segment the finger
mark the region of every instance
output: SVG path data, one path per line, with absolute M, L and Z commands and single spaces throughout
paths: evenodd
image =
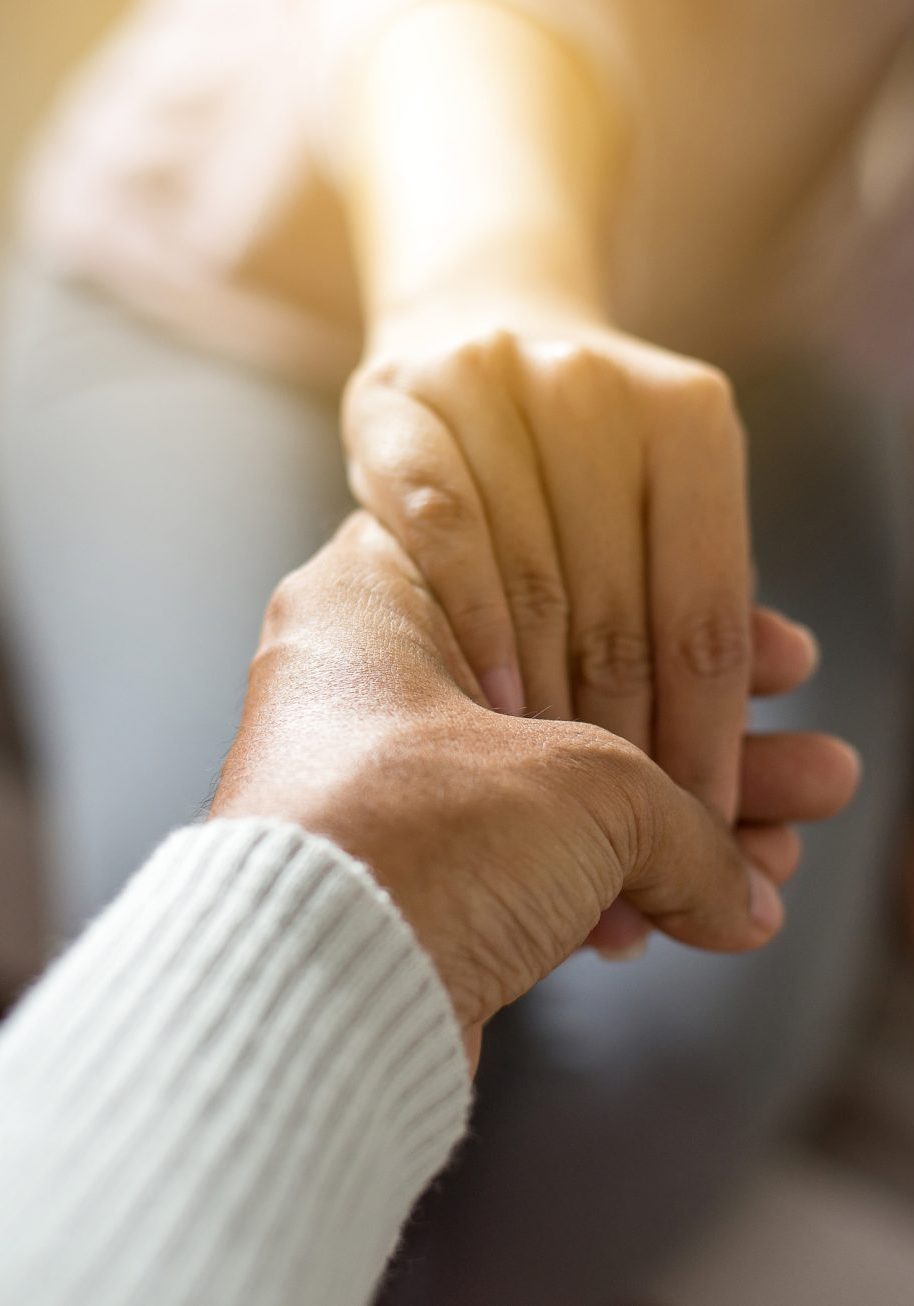
M 740 825 L 736 831 L 737 844 L 746 859 L 761 870 L 778 886 L 782 886 L 796 873 L 801 860 L 803 848 L 801 836 L 792 826 L 782 825 Z M 625 898 L 621 896 L 604 912 L 585 943 L 608 961 L 626 961 L 635 959 L 644 954 L 653 927 L 648 918 Z
M 602 914 L 598 923 L 586 940 L 586 944 L 608 961 L 615 962 L 635 960 L 644 954 L 653 928 L 649 920 L 625 898 L 620 897 Z M 738 845 L 745 857 L 771 879 L 775 885 L 782 886 L 797 872 L 802 854 L 802 839 L 796 830 L 789 826 L 747 826 L 738 827 L 736 835 Z
M 523 710 L 523 695 L 511 616 L 506 601 L 483 506 L 460 451 L 446 425 L 420 401 L 389 386 L 359 384 L 348 390 L 344 407 L 344 427 L 353 493 L 391 531 L 420 569 L 447 614 L 457 638 L 493 709 L 516 715 Z
M 657 419 L 668 413 L 667 429 L 653 431 L 649 440 L 649 515 L 651 620 L 655 661 L 656 702 L 653 755 L 676 781 L 731 820 L 735 816 L 739 760 L 751 671 L 749 608 L 750 575 L 743 439 L 737 419 L 720 383 L 701 381 L 701 402 L 689 392 L 674 411 L 667 400 Z
M 354 603 L 356 593 L 368 591 L 384 601 L 377 605 L 377 639 L 400 647 L 399 665 L 407 665 L 404 645 L 423 645 L 430 655 L 426 668 L 439 706 L 442 692 L 440 682 L 434 675 L 438 663 L 462 694 L 480 706 L 489 705 L 442 609 L 420 570 L 393 535 L 370 513 L 360 510 L 353 512 L 340 527 L 332 541 L 299 574 L 314 573 L 322 564 L 327 566 L 332 596 L 326 602 L 341 620 L 340 587 L 344 585 L 350 594 L 349 606 L 355 609 L 363 629 L 367 622 L 364 603 Z M 296 629 L 314 618 L 315 604 L 313 598 L 308 607 L 297 614 Z M 389 628 L 385 633 L 382 622 Z
M 644 953 L 652 928 L 647 918 L 624 898 L 620 896 L 602 914 L 598 923 L 586 940 L 586 944 L 602 955 L 606 960 L 615 961 L 633 960 Z
M 777 888 L 766 871 L 748 862 L 720 817 L 670 780 L 660 769 L 645 762 L 637 785 L 626 788 L 634 815 L 635 845 L 634 864 L 622 880 L 627 900 L 659 929 L 682 942 L 711 950 L 740 951 L 761 946 L 777 933 L 783 922 L 783 906 Z
M 831 736 L 811 733 L 778 733 L 751 735 L 746 738 L 741 773 L 740 820 L 749 822 L 772 823 L 820 821 L 833 816 L 850 802 L 859 784 L 861 769 L 860 757 L 851 746 Z
M 626 407 L 616 372 L 606 360 L 580 350 L 558 355 L 552 350 L 549 355 L 535 358 L 528 368 L 525 386 L 532 430 L 543 472 L 570 601 L 569 664 L 575 717 L 602 727 L 647 751 L 650 747 L 652 680 L 647 615 L 643 537 L 643 469 L 639 435 L 626 422 Z
M 511 341 L 496 339 L 482 346 L 465 349 L 447 365 L 416 381 L 418 391 L 435 409 L 447 406 L 448 418 L 480 495 L 486 513 L 494 554 L 512 620 L 528 715 L 567 720 L 572 714 L 567 665 L 568 606 L 563 572 L 553 533 L 552 516 L 543 488 L 535 450 L 521 414 L 509 397 L 506 379 L 514 365 Z
M 752 640 L 753 656 L 751 692 L 758 696 L 770 696 L 788 693 L 800 686 L 814 674 L 820 660 L 819 647 L 814 635 L 807 627 L 795 623 L 779 613 L 767 608 L 756 608 L 752 614 Z
M 738 845 L 746 858 L 765 872 L 777 886 L 783 885 L 797 871 L 802 853 L 802 841 L 800 835 L 790 825 L 745 825 L 737 827 L 736 836 Z

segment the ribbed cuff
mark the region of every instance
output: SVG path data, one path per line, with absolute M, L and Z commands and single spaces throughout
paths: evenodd
M 0 1041 L 0 1156 L 10 1180 L 0 1201 L 0 1302 L 168 1305 L 173 1302 L 343 1305 L 366 1300 L 415 1198 L 444 1163 L 465 1127 L 471 1089 L 459 1029 L 435 970 L 390 901 L 364 868 L 330 844 L 290 825 L 246 820 L 215 822 L 173 834 L 115 902 L 27 999 Z

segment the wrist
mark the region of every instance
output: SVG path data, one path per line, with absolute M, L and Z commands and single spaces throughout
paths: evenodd
M 389 323 L 428 316 L 426 306 L 438 304 L 488 322 L 504 314 L 504 304 L 545 300 L 570 305 L 589 318 L 603 309 L 606 192 L 620 160 L 617 132 L 608 126 L 588 72 L 563 44 L 539 25 L 501 5 L 445 3 L 411 7 L 372 48 L 347 107 L 341 181 L 370 338 L 383 338 Z
M 498 973 L 497 959 L 482 964 L 478 956 L 480 930 L 467 931 L 465 919 L 488 915 L 465 883 L 456 899 L 451 892 L 452 881 L 435 866 L 443 855 L 427 832 L 438 827 L 440 775 L 433 765 L 422 779 L 407 766 L 397 795 L 390 791 L 390 773 L 397 757 L 412 751 L 421 732 L 417 724 L 392 730 L 366 728 L 371 745 L 328 765 L 340 750 L 340 729 L 321 735 L 320 727 L 307 733 L 320 764 L 310 768 L 298 760 L 290 775 L 285 768 L 251 767 L 243 751 L 230 754 L 209 815 L 211 820 L 267 822 L 297 827 L 306 837 L 324 839 L 360 864 L 386 894 L 433 965 L 465 1036 L 503 1004 L 502 988 L 494 980 Z M 410 738 L 409 749 L 398 736 L 402 732 Z
M 580 228 L 571 214 L 559 211 L 522 220 L 494 217 L 491 223 L 479 229 L 465 231 L 459 240 L 452 237 L 449 247 L 438 246 L 433 257 L 395 271 L 388 267 L 383 277 L 376 277 L 365 302 L 369 324 L 439 303 L 535 303 L 575 305 L 587 315 L 603 311 L 605 304 L 605 272 L 600 245 L 590 230 Z
M 367 320 L 363 365 L 407 355 L 437 353 L 505 330 L 529 339 L 568 336 L 611 326 L 605 305 L 565 285 L 526 282 L 508 284 L 504 277 L 475 285 L 470 279 L 439 291 L 424 293 L 408 301 L 390 305 Z

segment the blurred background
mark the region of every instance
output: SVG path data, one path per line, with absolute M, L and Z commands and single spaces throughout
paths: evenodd
M 124 0 L 83 0 L 78 4 L 65 4 L 57 0 L 4 0 L 0 10 L 0 50 L 2 54 L 2 79 L 0 83 L 0 200 L 5 210 L 15 162 L 21 155 L 24 141 L 63 77 L 125 6 Z
M 873 1002 L 867 1032 L 834 1094 L 798 1140 L 770 1162 L 705 1243 L 657 1286 L 659 1306 L 853 1306 L 909 1306 L 914 1300 L 914 974 L 900 947 Z M 67 72 L 125 5 L 123 0 L 0 0 L 0 230 L 7 238 L 13 180 L 33 128 Z M 0 630 L 0 1000 L 8 1003 L 37 971 L 47 951 L 49 933 L 42 889 L 41 840 L 29 784 L 29 761 L 17 726 L 16 705 L 3 669 L 3 634 Z
M 80 0 L 80 4 L 67 4 L 57 0 L 2 0 L 0 7 L 0 248 L 7 244 L 12 223 L 10 208 L 15 175 L 33 129 L 63 78 L 124 6 L 123 0 Z M 22 749 L 9 689 L 3 670 L 2 635 L 0 631 L 0 870 L 0 1002 L 7 1001 L 34 974 L 43 954 L 44 920 L 37 839 L 26 787 L 27 762 Z

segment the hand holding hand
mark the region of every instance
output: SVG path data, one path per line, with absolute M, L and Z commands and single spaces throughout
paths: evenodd
M 783 823 L 826 816 L 850 798 L 857 770 L 844 745 L 822 736 L 775 736 L 748 741 L 742 771 L 744 820 L 735 835 L 640 751 L 594 726 L 503 717 L 487 709 L 444 616 L 419 573 L 390 535 L 365 515 L 357 515 L 316 559 L 284 581 L 273 596 L 252 670 L 243 719 L 213 805 L 214 816 L 277 816 L 327 836 L 365 862 L 396 901 L 433 959 L 451 996 L 473 1057 L 483 1021 L 523 993 L 584 942 L 620 891 L 657 928 L 684 942 L 712 949 L 743 950 L 764 944 L 781 926 L 781 906 L 776 886 L 792 872 L 798 851 Z M 756 678 L 762 688 L 794 681 L 810 660 L 805 637 L 780 619 L 762 616 L 764 654 Z
M 353 492 L 395 536 L 426 575 L 490 704 L 504 712 L 592 722 L 648 751 L 673 779 L 732 820 L 736 815 L 741 738 L 750 683 L 750 576 L 743 433 L 727 381 L 717 370 L 559 311 L 515 310 L 506 317 L 521 324 L 513 331 L 482 330 L 475 307 L 472 322 L 459 322 L 459 304 L 445 312 L 408 315 L 388 325 L 376 355 L 354 376 L 343 408 Z

